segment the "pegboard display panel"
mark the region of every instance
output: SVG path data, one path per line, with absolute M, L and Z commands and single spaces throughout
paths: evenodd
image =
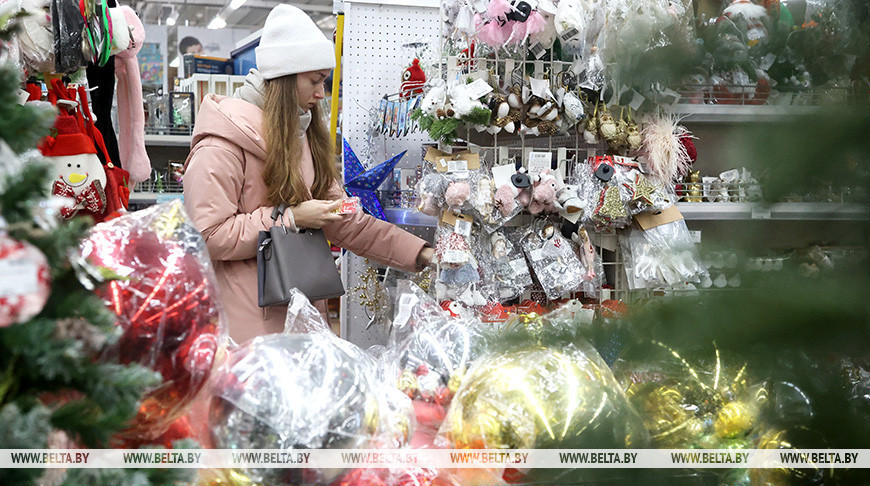
M 440 57 L 440 12 L 438 8 L 355 3 L 347 2 L 344 7 L 345 17 L 343 44 L 343 107 L 341 132 L 359 156 L 367 145 L 371 110 L 375 108 L 384 95 L 399 92 L 402 70 L 409 66 L 415 53 L 415 49 L 402 46 L 413 43 L 429 42 L 435 58 Z M 341 314 L 341 336 L 363 348 L 387 342 L 387 328 L 375 325 L 365 330 L 369 320 L 364 310 L 349 291 L 342 299 Z M 402 151 L 409 150 L 397 167 L 413 168 L 421 162 L 421 144 L 431 141 L 425 133 L 412 133 L 400 138 L 392 138 L 381 135 L 375 137 L 371 152 L 371 162 L 377 164 Z M 347 290 L 360 284 L 358 276 L 367 268 L 364 259 L 348 252 L 343 259 L 342 274 Z M 422 233 L 423 236 L 431 240 L 431 234 Z M 430 233 L 431 229 L 419 229 Z

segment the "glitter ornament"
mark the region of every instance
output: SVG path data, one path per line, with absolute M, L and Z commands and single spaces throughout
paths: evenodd
M 637 173 L 633 182 L 633 184 L 629 183 L 625 185 L 631 192 L 631 203 L 639 203 L 646 206 L 652 206 L 654 196 L 657 190 L 657 187 L 649 182 L 642 174 Z
M 117 436 L 120 441 L 140 441 L 159 437 L 185 410 L 208 379 L 225 335 L 225 330 L 216 296 L 215 280 L 201 235 L 190 223 L 180 202 L 174 201 L 132 213 L 95 226 L 82 244 L 82 253 L 89 275 L 101 275 L 108 271 L 120 277 L 98 288 L 98 293 L 117 316 L 117 324 L 124 330 L 112 352 L 123 364 L 138 363 L 160 373 L 164 384 L 145 395 L 129 428 Z
M 608 186 L 600 192 L 598 205 L 592 218 L 597 222 L 605 225 L 611 221 L 627 217 L 628 215 L 620 196 L 618 187 L 612 186 Z
M 744 436 L 752 429 L 757 413 L 752 410 L 749 405 L 743 402 L 736 401 L 728 403 L 721 408 L 716 415 L 714 426 L 716 434 L 720 437 L 730 439 L 736 438 Z
M 535 448 L 605 448 L 644 447 L 646 435 L 640 420 L 632 410 L 607 366 L 596 352 L 586 343 L 560 349 L 535 346 L 483 357 L 476 361 L 466 376 L 455 397 L 440 433 L 456 448 L 530 449 Z
M 0 231 L 0 327 L 28 321 L 42 310 L 50 294 L 50 279 L 48 265 L 46 257 L 39 249 L 27 242 L 13 239 Z

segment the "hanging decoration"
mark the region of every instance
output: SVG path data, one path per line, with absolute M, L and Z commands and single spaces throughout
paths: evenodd
M 343 140 L 345 183 L 345 189 L 350 195 L 359 197 L 362 205 L 367 212 L 379 219 L 386 221 L 386 217 L 381 203 L 376 193 L 378 188 L 391 173 L 393 169 L 405 154 L 406 150 L 373 168 L 366 170 L 353 151 L 346 139 Z

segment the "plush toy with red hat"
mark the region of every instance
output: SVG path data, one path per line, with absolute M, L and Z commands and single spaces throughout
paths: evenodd
M 106 194 L 107 176 L 103 166 L 97 155 L 95 146 L 91 139 L 81 132 L 77 117 L 61 114 L 55 121 L 56 134 L 45 138 L 39 148 L 42 153 L 52 165 L 56 176 L 51 185 L 51 195 L 67 196 L 75 201 L 68 206 L 61 209 L 62 218 L 68 219 L 83 211 L 91 214 L 99 221 L 107 209 L 107 198 Z
M 419 59 L 414 58 L 412 65 L 404 70 L 402 74 L 402 81 L 400 90 L 402 97 L 408 97 L 423 94 L 424 86 L 426 82 L 426 77 L 425 73 L 421 67 Z

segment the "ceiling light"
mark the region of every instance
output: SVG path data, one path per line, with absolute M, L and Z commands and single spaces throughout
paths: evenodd
M 227 24 L 225 19 L 218 15 L 211 20 L 207 26 L 207 28 L 212 30 L 225 28 Z
M 168 26 L 172 26 L 176 25 L 177 20 L 179 16 L 179 12 L 177 10 L 173 10 L 170 15 L 166 18 L 166 23 Z
M 247 0 L 232 0 L 229 5 L 230 10 L 235 10 L 239 8 L 245 4 Z

